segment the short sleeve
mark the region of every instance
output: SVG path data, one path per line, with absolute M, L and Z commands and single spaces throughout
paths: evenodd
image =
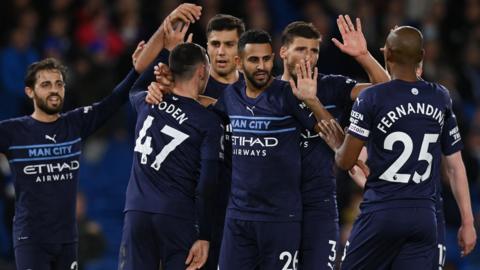
M 350 124 L 348 128 L 348 133 L 353 136 L 364 141 L 368 140 L 373 124 L 372 114 L 373 104 L 371 96 L 371 91 L 363 91 L 357 98 L 354 103 L 350 115 Z
M 441 140 L 442 153 L 445 155 L 450 155 L 461 150 L 463 148 L 463 144 L 460 133 L 458 125 L 456 119 L 456 117 L 452 110 L 452 101 L 448 96 L 447 105 L 444 121 L 444 125 L 442 129 Z

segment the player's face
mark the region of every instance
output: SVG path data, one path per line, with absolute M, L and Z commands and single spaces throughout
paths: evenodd
M 56 114 L 60 112 L 63 106 L 63 102 L 65 93 L 65 84 L 61 72 L 54 70 L 39 70 L 36 75 L 36 80 L 33 91 L 30 92 L 29 97 L 34 99 L 35 106 L 44 112 L 51 115 Z
M 281 52 L 282 61 L 286 61 L 288 71 L 291 77 L 296 78 L 296 72 L 295 68 L 296 64 L 299 64 L 302 59 L 310 62 L 311 66 L 316 67 L 319 55 L 320 40 L 316 39 L 309 39 L 301 37 L 295 37 L 289 45 L 282 47 Z
M 209 56 L 210 56 L 213 72 L 221 76 L 226 76 L 231 73 L 236 71 L 235 56 L 239 55 L 237 45 L 239 39 L 238 34 L 236 30 L 225 30 L 223 31 L 213 31 L 208 35 L 207 50 Z
M 273 67 L 273 63 L 274 55 L 270 44 L 246 44 L 246 45 L 241 57 L 241 63 L 244 74 L 246 78 L 252 85 L 258 89 L 264 88 L 269 82 L 271 78 L 271 74 Z

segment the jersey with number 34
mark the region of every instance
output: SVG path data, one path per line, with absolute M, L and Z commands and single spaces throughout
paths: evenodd
M 135 129 L 135 144 L 132 169 L 127 191 L 125 211 L 133 210 L 154 213 L 166 214 L 189 219 L 195 218 L 195 195 L 201 168 L 201 164 L 203 160 L 219 161 L 220 157 L 221 138 L 223 133 L 219 120 L 216 115 L 203 107 L 196 100 L 176 95 L 167 95 L 159 105 L 150 105 L 144 102 L 146 92 L 142 92 L 131 97 L 131 102 L 137 113 L 137 121 Z
M 348 133 L 367 142 L 368 158 L 367 164 L 371 171 L 366 184 L 362 206 L 362 211 L 366 212 L 398 207 L 426 207 L 434 209 L 435 203 L 436 181 L 440 181 L 440 164 L 442 155 L 450 155 L 458 151 L 463 147 L 455 116 L 452 111 L 451 99 L 447 89 L 440 85 L 423 81 L 409 82 L 398 80 L 373 86 L 362 92 L 353 105 Z

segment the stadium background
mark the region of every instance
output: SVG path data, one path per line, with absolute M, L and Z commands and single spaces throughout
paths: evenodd
M 205 45 L 204 29 L 209 18 L 218 13 L 232 14 L 243 19 L 248 28 L 263 28 L 273 35 L 277 52 L 281 30 L 292 20 L 305 20 L 314 23 L 323 36 L 318 66 L 321 72 L 347 75 L 366 82 L 366 75 L 354 60 L 344 55 L 331 43 L 330 38 L 339 35 L 335 22 L 337 14 L 347 14 L 360 17 L 370 51 L 379 61 L 383 62 L 379 49 L 383 45 L 387 32 L 395 25 L 409 24 L 421 28 L 425 39 L 424 79 L 440 82 L 450 89 L 465 145 L 464 155 L 477 225 L 480 217 L 479 180 L 480 146 L 480 112 L 477 105 L 480 101 L 480 0 L 326 0 L 322 1 L 292 0 L 206 0 L 196 2 L 203 6 L 202 19 L 191 27 L 195 42 Z M 27 66 L 32 62 L 47 56 L 59 58 L 69 67 L 65 105 L 65 110 L 92 103 L 107 95 L 129 70 L 132 52 L 139 40 L 148 38 L 169 12 L 182 2 L 174 0 L 117 0 L 54 0 L 44 1 L 22 0 L 9 0 L 0 2 L 0 120 L 29 113 L 32 107 L 25 97 L 23 80 Z M 105 127 L 88 141 L 85 148 L 80 176 L 80 189 L 84 196 L 79 208 L 80 230 L 80 256 L 85 270 L 100 270 L 115 269 L 121 233 L 125 192 L 130 170 L 133 140 L 133 112 L 126 106 Z M 13 194 L 7 161 L 2 157 L 0 184 L 0 270 L 12 269 L 12 254 L 10 234 L 13 202 Z M 447 231 L 447 269 L 480 269 L 480 252 L 478 247 L 468 258 L 460 260 L 456 240 L 456 233 L 460 219 L 452 194 L 445 184 L 444 191 Z M 338 196 L 341 219 L 342 241 L 346 239 L 352 223 L 357 214 L 362 192 L 341 172 L 338 181 Z M 280 73 L 281 64 L 277 58 L 276 74 Z

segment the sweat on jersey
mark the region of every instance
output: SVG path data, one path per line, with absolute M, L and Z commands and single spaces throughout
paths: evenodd
M 232 145 L 232 176 L 231 195 L 226 217 L 244 220 L 259 221 L 300 221 L 302 216 L 301 187 L 301 177 L 300 132 L 305 128 L 313 130 L 316 120 L 309 118 L 309 114 L 299 106 L 288 83 L 275 79 L 257 98 L 249 98 L 246 94 L 245 82 L 240 81 L 227 87 L 215 105 L 215 109 L 228 117 L 232 131 L 231 141 Z
M 363 91 L 355 101 L 351 114 L 348 133 L 355 137 L 367 142 L 368 156 L 367 164 L 371 171 L 366 183 L 363 202 L 361 207 L 363 212 L 399 207 L 426 207 L 435 210 L 436 192 L 436 184 L 440 179 L 440 166 L 442 154 L 449 155 L 461 150 L 462 144 L 455 116 L 452 111 L 451 100 L 447 89 L 440 85 L 421 80 L 414 82 L 409 82 L 398 80 L 393 81 L 373 86 Z
M 113 93 L 98 103 L 61 114 L 56 121 L 47 123 L 38 121 L 29 116 L 11 119 L 0 122 L 0 152 L 5 153 L 9 161 L 13 176 L 16 196 L 15 213 L 13 231 L 14 246 L 35 243 L 65 243 L 76 242 L 78 237 L 75 211 L 81 150 L 84 140 L 96 130 L 116 111 L 128 100 L 129 90 L 139 75 L 133 69 L 121 83 L 117 85 Z

